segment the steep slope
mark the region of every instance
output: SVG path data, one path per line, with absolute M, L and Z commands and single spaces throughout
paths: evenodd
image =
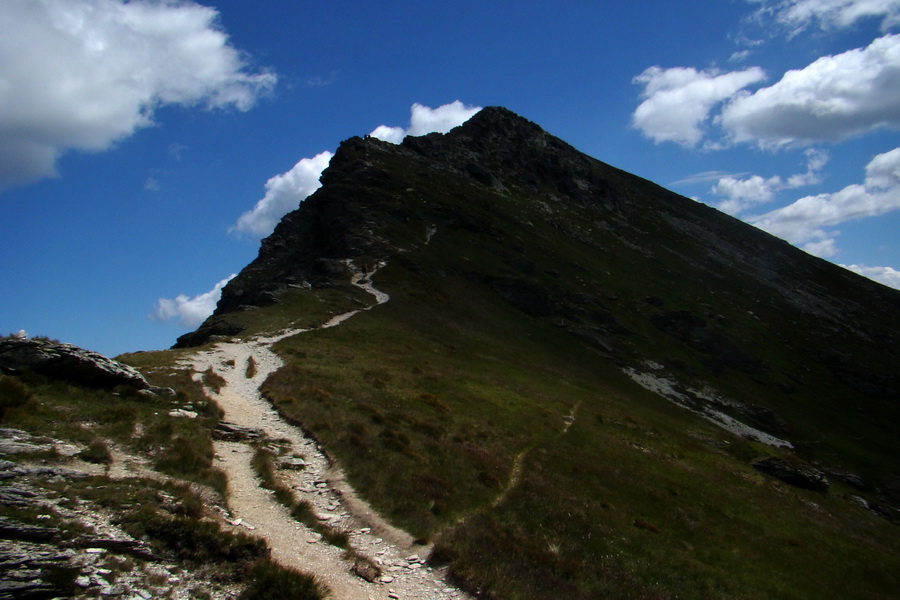
M 900 449 L 893 429 L 900 416 L 900 294 L 816 258 L 735 219 L 590 158 L 503 108 L 487 108 L 449 134 L 407 138 L 401 146 L 357 137 L 343 143 L 323 176 L 323 186 L 264 239 L 259 257 L 226 286 L 216 312 L 199 330 L 178 340 L 181 346 L 202 344 L 216 335 L 239 335 L 313 323 L 370 301 L 347 283 L 346 258 L 362 265 L 388 264 L 377 273 L 378 287 L 390 293 L 392 301 L 335 328 L 285 340 L 276 347 L 288 363 L 265 384 L 268 396 L 284 414 L 300 422 L 343 464 L 351 481 L 372 503 L 423 540 L 436 541 L 435 560 L 445 559 L 464 584 L 495 597 L 668 597 L 818 597 L 853 583 L 850 597 L 888 597 L 898 565 L 896 528 L 871 512 L 891 516 L 900 496 Z M 783 486 L 751 466 L 763 456 L 798 464 L 811 460 L 831 475 L 827 495 Z M 758 441 L 782 440 L 793 451 L 735 437 L 646 391 L 652 389 L 719 422 L 740 421 Z M 842 565 L 826 577 L 812 575 L 820 564 Z

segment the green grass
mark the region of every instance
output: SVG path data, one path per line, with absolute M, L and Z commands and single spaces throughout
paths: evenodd
M 10 381 L 27 391 L 27 401 L 6 409 L 4 426 L 19 428 L 53 438 L 68 440 L 85 446 L 79 456 L 88 461 L 109 464 L 111 460 L 110 444 L 115 444 L 129 452 L 150 458 L 153 466 L 168 475 L 209 486 L 223 496 L 225 491 L 225 476 L 212 466 L 213 452 L 210 432 L 221 416 L 220 410 L 203 395 L 201 385 L 191 380 L 188 372 L 171 368 L 175 357 L 170 354 L 164 360 L 147 352 L 134 356 L 157 365 L 147 368 L 148 378 L 156 385 L 177 388 L 178 392 L 174 397 L 144 395 L 129 387 L 121 387 L 111 391 L 85 388 L 28 372 L 19 377 L 4 376 L 2 381 Z M 195 419 L 177 419 L 167 415 L 171 410 L 189 405 L 199 416 Z
M 435 561 L 449 563 L 452 575 L 465 587 L 484 590 L 487 598 L 767 598 L 817 598 L 838 589 L 844 597 L 890 598 L 900 580 L 900 538 L 895 527 L 851 505 L 837 484 L 826 498 L 790 488 L 753 471 L 750 461 L 778 451 L 727 434 L 634 385 L 614 365 L 583 352 L 557 327 L 521 315 L 465 278 L 450 278 L 439 288 L 396 266 L 388 266 L 376 276 L 378 286 L 392 294 L 391 302 L 347 321 L 340 327 L 287 338 L 276 347 L 289 363 L 267 381 L 263 390 L 283 414 L 312 432 L 343 465 L 353 485 L 375 506 L 418 538 L 435 541 Z M 521 481 L 508 489 L 514 457 L 525 451 Z M 563 418 L 578 406 L 575 422 L 563 435 Z

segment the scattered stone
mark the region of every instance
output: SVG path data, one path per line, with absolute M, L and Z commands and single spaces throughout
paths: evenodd
M 806 464 L 796 464 L 774 457 L 755 460 L 752 465 L 756 470 L 776 478 L 793 486 L 826 494 L 829 488 L 829 481 L 824 473 Z
M 175 418 L 184 418 L 193 419 L 197 418 L 198 414 L 197 412 L 187 410 L 183 409 L 175 409 L 168 413 L 169 416 Z
M 284 457 L 279 460 L 279 467 L 282 469 L 298 470 L 302 469 L 306 466 L 306 462 L 304 459 L 297 457 Z

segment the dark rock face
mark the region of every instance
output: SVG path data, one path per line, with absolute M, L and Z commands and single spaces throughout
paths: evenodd
M 773 457 L 762 459 L 753 462 L 752 466 L 759 471 L 778 479 L 793 486 L 814 491 L 824 494 L 829 490 L 829 481 L 824 473 L 808 465 L 796 464 Z
M 54 379 L 60 379 L 88 387 L 111 388 L 121 385 L 130 386 L 140 390 L 147 389 L 155 392 L 163 390 L 152 387 L 137 370 L 129 366 L 96 353 L 68 344 L 39 339 L 12 339 L 0 339 L 0 370 L 9 374 L 16 374 L 25 371 L 33 371 Z

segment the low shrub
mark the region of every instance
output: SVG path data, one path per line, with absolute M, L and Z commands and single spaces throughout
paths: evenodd
M 260 559 L 253 566 L 249 574 L 249 584 L 240 596 L 240 600 L 318 600 L 326 597 L 328 593 L 326 586 L 311 575 L 303 573 L 293 569 L 283 567 L 269 559 Z

